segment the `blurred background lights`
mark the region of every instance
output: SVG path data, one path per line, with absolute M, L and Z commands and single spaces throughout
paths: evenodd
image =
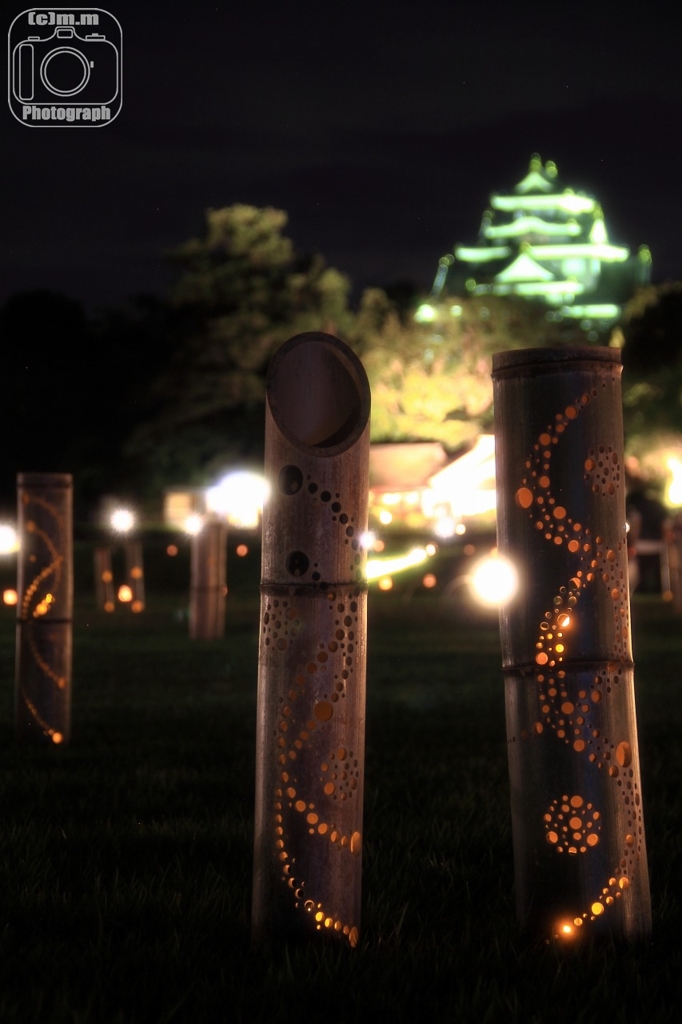
M 235 551 L 238 557 L 244 557 L 248 554 L 249 550 L 248 546 L 242 543 L 236 547 Z
M 235 471 L 222 479 L 217 485 L 206 492 L 206 503 L 208 511 L 224 517 L 234 526 L 246 529 L 257 528 L 269 490 L 266 480 L 258 474 L 248 471 Z
M 492 607 L 503 605 L 511 600 L 518 590 L 518 578 L 516 570 L 510 561 L 498 555 L 491 555 L 481 560 L 474 568 L 471 575 L 471 583 L 476 597 L 481 604 Z
M 9 554 L 18 550 L 18 537 L 16 529 L 12 526 L 8 524 L 0 524 L 0 554 Z
M 375 531 L 367 530 L 360 536 L 360 545 L 365 550 L 372 550 L 377 539 Z
M 434 528 L 434 533 L 440 538 L 444 540 L 455 536 L 457 529 L 457 525 L 452 518 L 448 516 L 444 516 L 436 521 Z
M 197 513 L 193 513 L 184 519 L 183 527 L 184 531 L 191 536 L 197 536 L 201 531 L 203 529 L 204 521 L 203 517 Z
M 123 583 L 118 589 L 118 600 L 123 603 L 130 603 L 133 599 L 133 593 L 131 587 Z
M 419 323 L 429 323 L 434 321 L 437 316 L 437 310 L 431 305 L 427 303 L 422 303 L 415 312 L 414 317 L 415 321 Z
M 135 518 L 134 514 L 130 509 L 124 508 L 118 508 L 112 512 L 109 520 L 111 528 L 118 533 L 127 533 L 135 526 Z
M 11 606 L 15 606 L 18 602 L 18 594 L 16 590 L 12 589 L 5 589 L 3 592 L 3 601 L 5 605 Z
M 378 584 L 379 589 L 383 591 L 390 591 L 393 587 L 393 579 L 389 576 L 384 576 L 379 579 Z
M 379 580 L 380 589 L 388 589 L 381 586 L 381 579 L 420 564 L 427 560 L 428 556 L 427 551 L 421 547 L 412 549 L 405 555 L 379 559 L 377 558 L 368 559 L 366 569 L 366 577 L 368 581 Z
M 682 506 L 682 461 L 675 456 L 671 455 L 667 458 L 667 466 L 671 474 L 671 479 L 668 484 L 667 489 L 667 504 L 672 507 L 676 508 Z

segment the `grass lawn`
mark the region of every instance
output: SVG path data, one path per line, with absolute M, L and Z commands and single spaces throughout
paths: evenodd
M 73 739 L 65 749 L 20 748 L 13 739 L 14 612 L 0 606 L 0 1023 L 106 1024 L 323 1021 L 338 1024 L 367 1020 L 434 1022 L 676 1022 L 682 1018 L 680 781 L 682 774 L 682 627 L 657 599 L 639 600 L 633 609 L 640 744 L 654 918 L 652 943 L 636 949 L 531 947 L 520 940 L 515 919 L 503 695 L 496 621 L 472 616 L 463 604 L 424 594 L 410 600 L 371 591 L 370 611 L 362 935 L 357 950 L 321 945 L 285 948 L 268 957 L 249 946 L 258 619 L 257 565 L 230 567 L 227 633 L 221 641 L 189 641 L 181 583 L 188 566 L 182 552 L 172 578 L 148 569 L 148 609 L 141 615 L 96 612 L 88 585 L 81 585 L 74 620 Z

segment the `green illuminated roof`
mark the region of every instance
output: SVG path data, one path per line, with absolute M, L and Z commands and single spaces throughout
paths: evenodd
M 513 196 L 491 195 L 491 205 L 494 209 L 506 212 L 512 212 L 518 210 L 534 210 L 543 211 L 554 210 L 576 214 L 592 212 L 595 208 L 595 200 L 583 195 L 576 194 L 568 190 L 563 193 L 552 195 L 531 195 Z
M 439 297 L 449 282 L 451 295 L 465 284 L 471 294 L 512 294 L 543 298 L 551 306 L 575 311 L 564 315 L 587 321 L 613 322 L 620 315 L 620 306 L 612 300 L 616 294 L 620 302 L 639 285 L 648 283 L 651 267 L 649 250 L 641 246 L 638 255 L 632 257 L 629 247 L 610 243 L 602 207 L 596 198 L 559 184 L 556 165 L 549 160 L 544 164 L 537 153 L 532 155 L 527 174 L 507 193 L 493 193 L 482 217 L 477 244 L 458 244 L 451 255 L 441 261 L 432 291 L 432 301 Z M 582 306 L 574 303 L 576 296 L 581 296 Z
M 509 223 L 505 223 L 495 226 L 486 226 L 483 231 L 486 238 L 508 238 L 529 234 L 554 235 L 564 236 L 569 235 L 576 236 L 581 234 L 581 227 L 573 220 L 564 222 L 548 221 L 536 216 L 520 216 Z
M 473 262 L 477 263 L 504 258 L 512 254 L 512 249 L 508 246 L 490 246 L 470 247 L 458 246 L 455 250 L 455 256 L 460 260 Z
M 621 262 L 627 259 L 630 255 L 628 247 L 605 244 L 578 243 L 566 244 L 529 245 L 528 252 L 535 258 L 539 260 L 553 260 L 580 257 L 584 257 L 606 262 Z
M 532 281 L 544 282 L 554 280 L 556 275 L 539 264 L 525 252 L 520 255 L 502 271 L 495 276 L 495 282 L 509 282 Z

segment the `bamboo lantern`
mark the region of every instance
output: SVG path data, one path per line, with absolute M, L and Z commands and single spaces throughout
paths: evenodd
M 144 610 L 145 602 L 143 558 L 143 550 L 141 540 L 126 540 L 125 545 L 126 576 L 131 593 L 131 609 L 133 613 L 138 613 Z
M 225 522 L 218 520 L 207 520 L 200 531 L 192 537 L 191 558 L 191 574 L 189 630 L 191 639 L 215 639 L 224 636 L 225 620 L 225 605 L 227 592 L 226 579 L 226 554 L 227 532 Z
M 111 547 L 97 547 L 94 552 L 94 562 L 95 584 L 97 606 L 103 610 L 110 613 L 115 610 L 115 597 L 111 553 Z
M 632 940 L 650 932 L 650 904 L 636 725 L 629 608 L 619 351 L 611 348 L 576 347 L 502 352 L 493 357 L 498 508 L 498 548 L 517 567 L 520 585 L 517 596 L 501 610 L 501 634 L 505 685 L 518 920 L 533 934 L 570 940 L 594 934 Z
M 366 591 L 363 538 L 367 525 L 370 391 L 362 363 L 344 343 L 325 333 L 305 333 L 290 339 L 274 356 L 268 372 L 266 395 L 265 473 L 272 490 L 264 508 L 259 666 L 253 921 L 254 938 L 261 942 L 328 936 L 353 947 L 359 943 L 366 660 Z
M 20 548 L 18 567 L 18 605 L 15 716 L 17 738 L 63 744 L 70 738 L 73 579 L 72 560 L 72 478 L 69 474 L 46 473 L 23 473 L 18 475 L 18 513 Z

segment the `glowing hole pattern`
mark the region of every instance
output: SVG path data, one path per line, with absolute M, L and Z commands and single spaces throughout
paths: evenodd
M 333 866 L 338 858 L 360 863 L 361 850 L 363 740 L 354 722 L 357 694 L 361 687 L 364 705 L 364 626 L 366 591 L 362 570 L 362 553 L 353 515 L 345 511 L 340 494 L 326 488 L 290 463 L 277 475 L 281 493 L 306 503 L 321 503 L 322 512 L 340 535 L 340 543 L 347 552 L 346 576 L 355 583 L 325 583 L 312 551 L 289 551 L 284 560 L 284 571 L 298 582 L 296 586 L 264 587 L 261 620 L 261 658 L 264 665 L 289 666 L 284 695 L 279 700 L 269 756 L 276 759 L 276 784 L 272 793 L 269 827 L 278 880 L 293 908 L 315 931 L 340 937 L 353 948 L 359 941 L 359 925 L 334 903 L 334 887 L 327 896 L 316 890 L 321 882 L 313 861 L 326 858 Z
M 40 737 L 56 745 L 66 743 L 70 730 L 71 600 L 70 559 L 71 537 L 71 510 L 70 478 L 55 475 L 53 484 L 47 475 L 31 486 L 31 473 L 19 477 L 19 513 L 22 541 L 19 572 L 18 643 L 16 722 L 17 733 L 24 737 Z
M 627 828 L 621 839 L 621 855 L 609 878 L 587 906 L 569 922 L 560 922 L 554 935 L 568 938 L 585 923 L 598 919 L 617 903 L 628 888 L 643 853 L 643 823 L 639 783 L 632 767 L 633 753 L 630 738 L 603 734 L 603 706 L 624 682 L 624 666 L 630 662 L 630 630 L 625 538 L 600 537 L 587 523 L 572 515 L 564 500 L 552 490 L 552 464 L 563 436 L 591 403 L 599 399 L 598 390 L 583 393 L 540 432 L 524 464 L 526 470 L 515 493 L 515 501 L 547 543 L 567 551 L 571 566 L 570 576 L 547 603 L 536 637 L 534 678 L 537 688 L 537 721 L 521 738 L 527 740 L 549 733 L 613 782 Z M 603 671 L 594 674 L 590 686 L 575 691 L 564 666 L 571 654 L 571 641 L 580 625 L 580 607 L 587 592 L 596 586 L 605 589 L 613 610 L 613 656 Z M 543 823 L 547 846 L 564 858 L 588 856 L 602 845 L 602 812 L 586 795 L 565 793 L 553 799 L 545 811 Z M 594 496 L 606 500 L 615 499 L 623 485 L 623 475 L 618 454 L 611 446 L 600 444 L 588 450 L 584 463 L 584 482 Z

